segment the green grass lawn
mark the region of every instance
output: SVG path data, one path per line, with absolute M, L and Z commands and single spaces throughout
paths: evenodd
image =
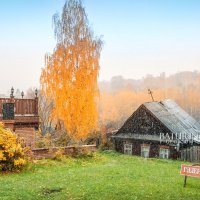
M 150 199 L 179 199 L 196 200 L 200 199 L 200 179 L 188 177 L 187 187 L 183 189 L 183 181 L 184 177 L 180 175 L 180 170 L 181 162 L 179 161 L 152 159 L 144 159 L 140 157 L 122 155 L 108 151 L 110 152 L 98 153 L 93 158 L 65 159 L 61 161 L 45 160 L 38 161 L 32 165 L 31 169 L 25 171 L 17 174 L 10 174 L 0 175 L 0 200 L 23 200 L 52 199 L 59 200 L 82 199 L 100 199 L 104 200 L 143 199 L 141 200 Z

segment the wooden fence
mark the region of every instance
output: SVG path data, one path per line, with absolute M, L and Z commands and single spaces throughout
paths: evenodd
M 181 155 L 181 160 L 192 162 L 196 163 L 200 163 L 200 146 L 192 146 L 192 147 L 184 149 L 179 152 L 181 152 L 180 157 Z
M 3 104 L 8 103 L 13 103 L 14 105 L 14 109 L 15 115 L 38 115 L 38 98 L 32 99 L 26 99 L 10 98 L 0 98 L 0 115 L 4 114 L 3 113 Z
M 8 98 L 0 98 L 0 121 L 4 121 L 3 122 L 6 128 L 9 128 L 14 131 L 19 128 L 30 128 L 38 129 L 39 127 L 38 105 L 38 97 L 37 97 L 33 99 L 28 99 Z

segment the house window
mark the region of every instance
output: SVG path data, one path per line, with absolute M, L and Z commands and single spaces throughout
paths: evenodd
M 159 157 L 164 159 L 168 159 L 169 157 L 169 149 L 164 148 L 160 148 L 160 153 Z
M 141 146 L 141 156 L 145 158 L 149 158 L 149 154 L 150 146 Z
M 132 144 L 124 144 L 124 154 L 132 155 Z

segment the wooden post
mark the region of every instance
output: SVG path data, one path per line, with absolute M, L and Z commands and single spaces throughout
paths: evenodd
M 33 114 L 38 115 L 38 97 L 35 97 L 35 113 Z
M 154 102 L 153 93 L 149 88 L 148 90 L 148 94 L 150 94 L 153 102 Z
M 187 177 L 186 175 L 184 178 L 184 187 L 186 187 Z

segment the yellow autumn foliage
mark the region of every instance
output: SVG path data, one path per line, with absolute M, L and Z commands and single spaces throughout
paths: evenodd
M 99 108 L 100 123 L 103 128 L 111 124 L 110 127 L 112 129 L 116 129 L 120 128 L 127 119 L 139 106 L 145 102 L 153 101 L 152 100 L 146 89 L 138 91 L 135 91 L 130 88 L 123 88 L 113 92 L 102 92 L 100 97 Z M 173 99 L 184 109 L 190 114 L 199 120 L 200 106 L 200 74 L 195 80 L 196 84 L 182 87 L 178 87 L 160 88 L 153 89 L 153 96 L 156 101 L 161 101 L 168 98 Z
M 24 165 L 26 161 L 25 162 L 23 150 L 21 146 L 17 141 L 17 136 L 8 129 L 5 129 L 4 125 L 1 122 L 0 124 L 0 170 L 3 171 L 7 171 L 17 170 L 21 169 Z
M 98 118 L 97 101 L 99 93 L 97 81 L 99 70 L 99 62 L 102 45 L 102 41 L 94 36 L 92 31 L 88 25 L 88 21 L 86 13 L 80 1 L 76 0 L 68 0 L 65 5 L 61 16 L 54 16 L 54 21 L 57 43 L 53 53 L 46 58 L 46 65 L 42 72 L 40 79 L 43 93 L 48 97 L 53 98 L 54 106 L 53 115 L 55 119 L 62 119 L 69 136 L 74 139 L 77 140 L 83 139 L 97 127 Z

